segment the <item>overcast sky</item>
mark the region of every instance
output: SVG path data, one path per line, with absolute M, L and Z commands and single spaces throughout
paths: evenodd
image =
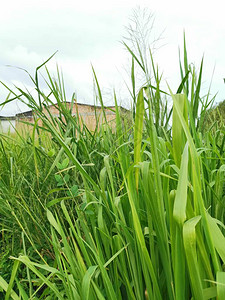
M 139 0 L 119 1 L 88 1 L 28 0 L 12 1 L 1 2 L 0 19 L 0 80 L 9 86 L 25 86 L 31 91 L 33 87 L 26 73 L 14 67 L 20 67 L 26 69 L 33 75 L 36 67 L 57 51 L 55 56 L 47 66 L 54 75 L 57 63 L 63 71 L 65 84 L 67 90 L 68 100 L 70 100 L 72 93 L 76 92 L 78 102 L 93 103 L 93 80 L 91 63 L 94 67 L 100 84 L 103 90 L 105 105 L 113 104 L 111 95 L 115 87 L 121 105 L 129 106 L 130 102 L 125 83 L 129 84 L 129 78 L 126 74 L 130 67 L 130 59 L 121 42 L 127 34 L 125 27 L 129 25 L 134 9 L 138 6 L 145 8 L 154 15 L 155 20 L 150 41 L 163 32 L 162 38 L 156 46 L 156 50 L 154 54 L 155 60 L 163 74 L 163 85 L 166 81 L 175 92 L 180 82 L 179 71 L 178 48 L 183 46 L 183 30 L 185 30 L 188 51 L 189 63 L 194 63 L 198 69 L 204 53 L 203 86 L 203 93 L 207 91 L 215 67 L 212 86 L 212 94 L 218 92 L 217 101 L 224 100 L 225 86 L 223 82 L 225 75 L 225 45 L 224 38 L 225 28 L 223 2 L 219 1 L 208 2 L 191 0 L 187 2 L 175 0 L 168 1 L 164 0 L 152 1 Z M 5 107 L 0 111 L 0 115 L 12 115 L 28 108 L 15 103 Z M 0 85 L 0 102 L 4 101 L 7 95 L 6 89 Z

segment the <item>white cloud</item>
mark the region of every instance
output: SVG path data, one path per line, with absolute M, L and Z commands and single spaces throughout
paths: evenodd
M 24 69 L 27 65 L 28 66 L 31 68 L 32 68 L 36 66 L 40 63 L 42 57 L 33 51 L 30 51 L 25 47 L 21 45 L 16 45 L 15 47 L 11 49 L 6 53 L 5 58 L 7 61 L 12 63 L 12 65 L 16 64 L 19 68 L 20 65 L 21 67 L 24 66 Z
M 161 0 L 151 2 L 143 0 L 124 0 L 104 1 L 100 0 L 92 1 L 26 0 L 6 2 L 2 4 L 0 12 L 0 79 L 8 84 L 15 82 L 21 82 L 28 87 L 32 83 L 26 73 L 14 68 L 5 67 L 5 65 L 17 66 L 28 70 L 33 77 L 36 67 L 49 57 L 57 50 L 59 50 L 55 57 L 47 64 L 51 73 L 56 74 L 56 61 L 63 70 L 65 82 L 68 92 L 68 98 L 75 90 L 78 95 L 78 101 L 93 102 L 93 80 L 91 68 L 91 62 L 96 71 L 101 86 L 105 92 L 105 97 L 109 102 L 109 93 L 114 87 L 120 91 L 125 88 L 121 74 L 127 79 L 123 68 L 131 68 L 127 61 L 128 54 L 124 51 L 124 47 L 119 43 L 126 32 L 124 26 L 128 24 L 132 9 L 137 5 L 147 7 L 155 13 L 155 32 L 156 36 L 165 29 L 163 42 L 165 46 L 156 51 L 155 58 L 165 79 L 175 90 L 179 84 L 178 46 L 183 44 L 183 28 L 186 33 L 189 62 L 194 62 L 198 67 L 203 54 L 205 54 L 204 78 L 206 87 L 210 80 L 215 62 L 216 68 L 214 78 L 214 90 L 219 89 L 221 101 L 223 97 L 224 85 L 222 80 L 224 76 L 225 46 L 222 38 L 225 25 L 220 1 L 216 0 L 212 3 L 208 2 L 190 0 L 185 6 L 183 2 L 176 0 L 167 1 Z M 6 91 L 0 85 L 0 101 L 6 97 Z

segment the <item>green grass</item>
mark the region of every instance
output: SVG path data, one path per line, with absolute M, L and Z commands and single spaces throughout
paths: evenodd
M 86 126 L 80 126 L 79 120 L 73 117 L 65 104 L 66 97 L 63 79 L 58 70 L 58 80 L 53 80 L 44 64 L 37 68 L 35 78 L 31 78 L 38 95 L 39 103 L 25 90 L 10 91 L 14 98 L 5 100 L 17 99 L 28 102 L 29 106 L 42 121 L 42 129 L 35 123 L 32 134 L 0 135 L 0 198 L 1 250 L 0 277 L 1 297 L 7 299 L 120 299 L 197 299 L 224 299 L 225 287 L 224 265 L 225 261 L 224 212 L 225 191 L 224 180 L 225 176 L 224 127 L 217 123 L 216 135 L 203 128 L 206 114 L 214 98 L 210 98 L 210 90 L 206 97 L 201 98 L 203 59 L 198 73 L 188 62 L 186 44 L 184 38 L 184 62 L 180 61 L 181 81 L 175 94 L 169 88 L 166 92 L 161 89 L 161 78 L 150 51 L 151 66 L 147 67 L 140 52 L 134 54 L 131 48 L 125 44 L 132 58 L 131 93 L 134 114 L 123 116 L 117 104 L 116 92 L 114 96 L 116 120 L 115 130 L 108 123 L 91 133 Z M 53 103 L 48 96 L 53 95 L 61 113 L 59 119 L 47 118 L 42 109 Z M 39 69 L 45 67 L 47 74 L 46 82 L 50 93 L 45 95 L 39 87 Z M 145 85 L 137 91 L 134 71 L 136 66 L 140 66 L 146 79 Z M 104 110 L 103 98 L 96 74 L 93 69 L 99 102 Z M 169 111 L 169 99 L 173 100 L 173 108 Z

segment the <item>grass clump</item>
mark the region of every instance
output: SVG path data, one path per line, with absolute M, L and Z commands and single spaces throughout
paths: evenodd
M 78 118 L 72 116 L 65 102 L 64 84 L 58 72 L 58 81 L 53 80 L 47 70 L 49 94 L 45 96 L 38 83 L 38 66 L 33 82 L 38 95 L 39 103 L 27 92 L 18 88 L 18 93 L 11 91 L 17 99 L 28 102 L 29 107 L 42 122 L 41 126 L 36 122 L 33 127 L 33 134 L 24 137 L 19 134 L 14 137 L 1 135 L 0 155 L 2 163 L 0 169 L 1 232 L 2 238 L 1 247 L 3 251 L 1 269 L 7 271 L 0 276 L 1 294 L 7 299 L 124 299 L 223 299 L 225 279 L 224 272 L 225 255 L 224 218 L 224 145 L 224 128 L 218 128 L 216 136 L 203 130 L 205 115 L 212 102 L 209 95 L 204 99 L 200 96 L 203 60 L 198 74 L 188 65 L 186 46 L 184 42 L 184 63 L 180 62 L 181 80 L 176 93 L 162 91 L 160 87 L 161 80 L 151 54 L 152 78 L 142 60 L 141 51 L 136 54 L 125 44 L 132 58 L 132 82 L 134 83 L 134 64 L 140 65 L 147 81 L 135 94 L 134 113 L 127 122 L 121 114 L 114 94 L 116 120 L 114 129 L 108 123 L 91 133 L 85 125 L 81 126 Z M 43 113 L 43 108 L 53 103 L 52 94 L 60 112 L 60 117 L 56 119 Z M 103 99 L 95 72 L 94 74 L 99 100 L 104 111 Z M 165 96 L 173 100 L 173 108 L 169 111 Z

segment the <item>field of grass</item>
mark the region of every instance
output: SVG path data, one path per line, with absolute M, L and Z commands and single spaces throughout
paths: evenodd
M 203 61 L 198 71 L 188 63 L 186 47 L 184 42 L 184 59 L 180 62 L 181 80 L 176 91 L 161 91 L 161 77 L 150 53 L 151 66 L 147 66 L 140 51 L 136 54 L 126 45 L 132 59 L 130 96 L 133 100 L 132 111 L 124 117 L 118 107 L 115 92 L 114 96 L 116 119 L 116 127 L 106 124 L 94 132 L 90 132 L 85 126 L 80 126 L 79 120 L 72 116 L 65 104 L 65 88 L 61 75 L 55 81 L 46 69 L 49 94 L 44 94 L 39 85 L 39 70 L 45 68 L 46 64 L 37 68 L 35 77 L 31 78 L 38 95 L 38 102 L 25 90 L 12 91 L 6 102 L 16 99 L 27 102 L 30 107 L 42 121 L 42 128 L 36 121 L 30 134 L 18 132 L 12 135 L 0 134 L 0 250 L 0 298 L 18 300 L 39 299 L 112 300 L 133 299 L 144 300 L 225 299 L 225 152 L 225 134 L 224 124 L 215 120 L 206 129 L 205 116 L 214 99 L 209 93 L 202 98 L 201 88 Z M 46 117 L 42 110 L 53 102 L 58 102 L 60 118 Z M 136 88 L 135 70 L 138 66 L 143 72 L 146 82 L 140 89 Z M 98 99 L 104 111 L 104 103 L 97 77 L 93 69 Z M 169 100 L 173 103 L 171 110 Z

